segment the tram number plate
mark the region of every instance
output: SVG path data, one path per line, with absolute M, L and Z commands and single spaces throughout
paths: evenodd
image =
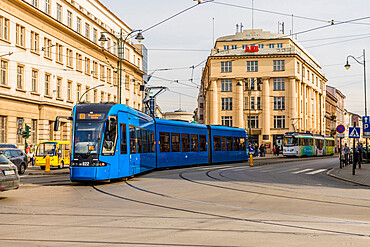
M 14 170 L 10 170 L 8 171 L 4 171 L 4 174 L 7 175 L 15 175 L 15 174 Z
M 81 166 L 89 166 L 89 162 L 83 162 L 78 164 Z

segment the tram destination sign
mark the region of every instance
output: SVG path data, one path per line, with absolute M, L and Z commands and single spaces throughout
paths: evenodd
M 100 120 L 104 119 L 105 115 L 104 113 L 78 113 L 77 116 L 78 114 L 78 119 L 81 120 Z

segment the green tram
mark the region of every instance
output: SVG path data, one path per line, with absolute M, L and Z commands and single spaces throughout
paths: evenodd
M 283 155 L 286 156 L 321 156 L 334 155 L 334 137 L 330 136 L 315 135 L 307 133 L 288 132 L 284 134 L 283 143 Z

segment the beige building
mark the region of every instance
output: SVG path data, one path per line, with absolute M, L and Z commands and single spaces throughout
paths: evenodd
M 128 26 L 97 0 L 9 0 L 0 2 L 0 142 L 16 143 L 22 147 L 24 141 L 16 131 L 28 124 L 31 128 L 31 136 L 27 143 L 35 144 L 40 141 L 56 139 L 70 140 L 71 122 L 62 122 L 60 130 L 56 134 L 53 130 L 53 123 L 57 115 L 69 116 L 72 109 L 83 93 L 96 86 L 102 85 L 90 91 L 80 101 L 93 102 L 117 102 L 117 84 L 118 78 L 117 67 L 119 63 L 117 41 L 122 29 L 124 39 L 132 30 Z M 136 47 L 129 37 L 124 47 L 124 58 L 122 72 L 122 103 L 138 109 L 142 109 L 142 97 L 139 87 L 142 82 L 144 59 L 142 53 L 143 47 Z M 104 31 L 108 42 L 99 42 L 99 38 Z
M 283 134 L 289 131 L 310 132 L 316 134 L 325 134 L 325 122 L 323 121 L 325 113 L 325 85 L 327 81 L 323 74 L 319 63 L 292 37 L 280 34 L 275 34 L 261 30 L 245 30 L 236 34 L 218 38 L 212 50 L 202 74 L 202 82 L 199 97 L 205 99 L 197 101 L 203 103 L 203 116 L 206 124 L 215 124 L 245 128 L 248 132 L 251 127 L 250 141 L 269 146 L 273 144 L 281 144 Z

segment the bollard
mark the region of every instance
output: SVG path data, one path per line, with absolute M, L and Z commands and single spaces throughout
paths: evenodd
M 45 172 L 50 172 L 50 157 L 48 154 L 45 158 Z
M 253 164 L 253 156 L 254 155 L 250 154 L 250 165 L 252 168 Z

